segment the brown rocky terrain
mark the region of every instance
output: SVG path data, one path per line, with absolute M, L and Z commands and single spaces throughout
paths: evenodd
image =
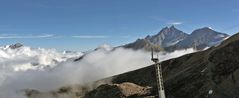
M 105 84 L 101 85 L 94 90 L 87 94 L 86 95 L 85 97 L 88 98 L 88 97 L 91 98 L 137 98 L 145 96 L 150 95 L 151 89 L 151 87 L 144 87 L 134 84 L 135 83 L 123 82 L 125 83 L 117 84 Z

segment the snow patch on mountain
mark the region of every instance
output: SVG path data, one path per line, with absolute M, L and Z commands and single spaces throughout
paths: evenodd
M 169 42 L 165 44 L 167 45 L 164 47 L 167 47 L 175 45 L 179 42 L 183 40 L 184 39 L 179 39 L 181 40 L 177 40 L 173 42 Z
M 227 37 L 228 36 L 226 36 L 222 34 L 219 34 L 215 36 L 215 39 Z

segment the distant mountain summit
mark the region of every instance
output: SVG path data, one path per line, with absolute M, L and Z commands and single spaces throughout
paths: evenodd
M 162 47 L 166 47 L 171 46 L 176 44 L 180 41 L 184 39 L 189 35 L 187 34 L 182 31 L 181 31 L 173 26 L 170 27 L 166 27 L 162 29 L 159 33 L 151 37 L 149 36 L 148 35 L 145 39 L 150 41 L 152 44 L 161 46 Z
M 171 51 L 180 49 L 193 48 L 191 47 L 196 48 L 199 50 L 204 49 L 204 48 L 214 46 L 219 44 L 229 36 L 230 35 L 228 35 L 224 33 L 218 32 L 214 30 L 209 27 L 206 27 L 202 28 L 195 30 L 186 38 L 175 45 L 171 47 L 167 47 L 166 51 L 167 50 L 171 50 Z
M 218 44 L 222 41 L 229 36 L 229 35 L 212 30 L 210 27 L 206 27 L 198 29 L 192 32 L 190 35 L 178 29 L 173 26 L 169 27 L 166 27 L 161 30 L 158 34 L 151 36 L 148 35 L 148 36 L 143 39 L 139 39 L 132 43 L 127 44 L 122 47 L 128 48 L 135 49 L 133 50 L 143 49 L 147 51 L 148 50 L 152 47 L 157 51 L 161 51 L 163 50 L 168 51 L 172 51 L 189 48 L 195 47 L 198 49 L 203 49 L 207 47 L 210 47 Z
M 164 47 L 168 47 L 176 44 L 180 41 L 184 40 L 188 35 L 189 34 L 187 34 L 182 31 L 178 29 L 173 26 L 169 27 L 166 27 L 161 30 L 158 34 L 151 36 L 149 35 L 143 39 L 139 39 L 132 43 L 127 44 L 122 47 L 129 48 L 131 48 L 135 50 L 142 49 L 147 50 L 151 49 L 152 46 L 156 51 L 164 50 L 163 49 Z
M 14 49 L 15 49 L 19 48 L 23 46 L 21 43 L 15 43 L 17 44 L 13 44 L 9 46 L 9 48 Z

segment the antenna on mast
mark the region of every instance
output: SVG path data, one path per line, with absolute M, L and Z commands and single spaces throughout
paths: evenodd
M 154 58 L 154 50 L 155 49 L 151 48 L 151 59 L 154 63 L 158 63 L 159 61 L 158 57 L 156 58 Z
M 162 67 L 161 69 L 161 64 L 159 62 L 158 55 L 157 58 L 154 58 L 154 51 L 152 47 L 151 49 L 151 59 L 155 64 L 156 79 L 157 81 L 158 94 L 158 98 L 166 98 L 165 95 L 165 93 L 163 83 L 162 70 L 161 72 Z
M 196 50 L 197 50 L 197 48 L 196 41 L 193 41 L 193 49 Z

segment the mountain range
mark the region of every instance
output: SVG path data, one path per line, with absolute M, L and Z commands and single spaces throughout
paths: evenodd
M 178 29 L 174 26 L 170 26 L 172 27 L 166 27 L 161 30 L 158 34 L 150 36 L 151 35 L 149 35 L 142 39 L 138 39 L 134 42 L 121 46 L 125 48 L 135 49 L 133 50 L 143 49 L 148 51 L 149 50 L 152 48 L 156 51 L 173 51 L 183 49 L 191 48 L 195 48 L 198 50 L 204 49 L 204 48 L 213 46 L 217 45 L 228 37 L 229 35 L 214 30 L 209 27 L 206 27 L 194 30 L 191 34 L 188 34 Z
M 161 29 L 160 33 L 152 36 L 148 36 L 143 39 L 139 39 L 135 42 L 130 44 L 136 47 L 127 47 L 135 50 L 142 49 L 148 50 L 152 47 L 161 51 L 168 49 L 170 49 L 166 51 L 170 51 L 176 49 L 184 49 L 193 47 L 197 49 L 202 49 L 207 47 L 211 47 L 206 50 L 184 55 L 180 57 L 167 60 L 161 62 L 162 67 L 165 92 L 167 98 L 238 98 L 239 96 L 238 92 L 239 88 L 238 84 L 239 74 L 238 60 L 239 48 L 238 46 L 239 42 L 239 33 L 228 38 L 229 35 L 215 31 L 208 27 L 201 28 L 194 31 L 190 34 L 185 33 L 179 30 L 173 26 Z M 62 98 L 56 96 L 73 96 L 77 98 L 157 98 L 157 86 L 154 65 L 152 65 L 147 67 L 102 79 L 93 83 L 89 83 L 90 87 L 91 88 L 87 88 L 88 84 L 84 86 L 80 85 L 64 86 L 63 87 L 50 92 L 42 92 L 37 90 L 31 89 L 27 89 L 25 92 L 28 98 L 36 98 L 36 96 L 51 95 L 55 98 Z M 113 51 L 118 49 L 105 45 L 103 45 L 92 52 L 96 52 L 99 56 L 99 51 L 108 54 Z M 79 58 L 74 60 L 76 62 L 85 62 L 80 60 L 86 56 L 92 55 L 87 53 Z M 122 50 L 120 53 L 115 53 L 122 55 Z M 174 32 L 178 36 L 174 36 Z M 93 55 L 91 58 L 95 59 Z M 104 59 L 99 62 L 105 61 Z M 129 63 L 130 61 L 126 62 Z
M 238 94 L 239 86 L 239 60 L 238 62 L 239 54 L 239 32 L 224 41 L 219 45 L 215 47 L 212 47 L 204 51 L 200 51 L 195 53 L 188 54 L 180 57 L 161 62 L 162 67 L 164 84 L 166 96 L 168 98 L 239 98 L 239 92 Z M 122 74 L 111 77 L 97 81 L 98 82 L 106 81 L 111 80 L 112 82 L 107 84 L 103 84 L 99 86 L 85 95 L 85 98 L 157 98 L 157 86 L 154 65 Z
M 238 98 L 238 84 L 237 80 L 239 79 L 238 74 L 238 43 L 239 39 L 238 34 L 229 38 L 227 34 L 218 32 L 208 27 L 206 27 L 195 30 L 190 34 L 184 32 L 173 26 L 163 28 L 158 34 L 139 39 L 132 43 L 127 44 L 119 47 L 123 47 L 135 50 L 144 50 L 148 51 L 152 48 L 157 51 L 173 51 L 182 49 L 193 48 L 199 50 L 211 47 L 204 51 L 200 51 L 182 56 L 182 57 L 170 59 L 162 62 L 163 78 L 164 78 L 165 90 L 167 98 L 218 98 L 222 97 L 229 98 Z M 100 80 L 93 83 L 89 83 L 90 87 L 89 89 L 88 85 L 74 85 L 68 86 L 63 84 L 61 88 L 48 92 L 43 92 L 36 90 L 34 88 L 23 88 L 27 98 L 62 98 L 62 96 L 71 96 L 71 98 L 96 98 L 153 98 L 157 97 L 157 92 L 155 78 L 154 65 Z M 50 67 L 52 67 L 54 71 L 56 66 L 58 71 L 64 64 L 63 70 L 71 69 L 71 67 L 78 72 L 85 72 L 83 71 L 76 70 L 77 67 L 82 68 L 80 64 L 89 66 L 92 62 L 87 63 L 87 59 L 89 61 L 93 60 L 98 61 L 95 65 L 100 65 L 99 62 L 109 61 L 114 62 L 114 59 L 99 59 L 102 55 L 107 57 L 111 55 L 109 58 L 114 58 L 123 53 L 133 55 L 136 57 L 135 54 L 126 53 L 125 49 L 116 47 L 114 48 L 107 45 L 103 45 L 85 54 L 69 51 L 65 51 L 62 53 L 58 53 L 57 51 L 38 48 L 31 48 L 18 43 L 17 44 L 0 47 L 1 58 L 3 62 L 14 62 L 12 63 L 7 63 L 3 66 L 13 67 L 15 70 L 9 72 L 33 70 L 43 70 Z M 116 61 L 120 61 L 120 66 L 127 65 L 118 59 Z M 133 61 L 125 58 L 127 64 Z M 116 65 L 115 63 L 112 64 L 104 63 L 102 65 Z M 139 54 L 143 57 L 147 57 L 145 55 Z M 140 52 L 142 51 L 134 51 L 134 53 Z M 94 69 L 92 65 L 89 69 Z M 112 70 L 110 66 L 106 67 Z M 76 76 L 80 77 L 81 73 Z M 141 59 L 136 61 L 139 61 L 144 59 Z M 0 93 L 1 95 L 6 93 Z M 101 69 L 97 66 L 98 69 Z M 118 52 L 114 51 L 118 50 Z M 9 58 L 11 59 L 4 59 Z
M 163 79 L 166 98 L 239 98 L 239 92 L 238 94 L 239 86 L 239 60 L 238 62 L 239 56 L 239 33 L 238 33 L 225 40 L 215 47 L 211 47 L 206 50 L 184 55 L 180 57 L 167 60 L 161 62 Z M 63 98 L 60 96 L 75 96 L 69 98 L 158 98 L 157 84 L 156 79 L 155 68 L 154 64 L 149 66 L 132 71 L 99 80 L 89 84 L 90 88 L 86 87 L 89 85 L 81 86 L 83 85 L 76 85 L 64 86 L 60 88 L 50 92 L 43 92 L 33 89 L 27 89 L 25 92 L 28 98 L 47 98 L 42 96 L 50 95 L 55 96 L 49 98 Z

